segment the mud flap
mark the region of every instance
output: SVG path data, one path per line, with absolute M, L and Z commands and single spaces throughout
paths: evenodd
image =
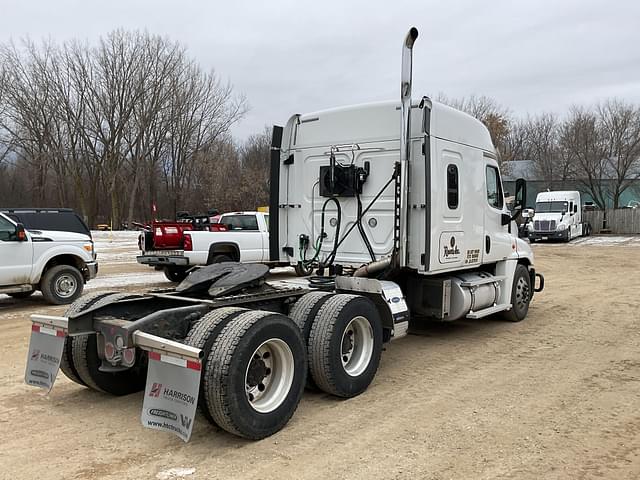
M 57 376 L 63 351 L 66 334 L 64 329 L 48 326 L 41 325 L 34 323 L 32 326 L 32 331 L 29 345 L 27 362 L 25 374 L 25 382 L 29 385 L 42 388 L 50 392 Z
M 198 397 L 201 373 L 201 361 L 197 359 L 187 359 L 167 354 L 150 351 L 146 386 L 141 420 L 144 427 L 169 432 L 178 436 L 187 443 L 192 433 Z

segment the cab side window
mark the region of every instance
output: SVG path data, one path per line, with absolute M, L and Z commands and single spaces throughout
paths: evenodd
M 16 229 L 15 225 L 10 222 L 4 218 L 0 216 L 0 241 L 8 241 L 15 240 L 14 235 L 15 237 L 15 229 Z
M 231 230 L 236 231 L 258 231 L 258 225 L 257 220 L 255 215 L 229 215 L 223 217 L 221 221 L 224 224 Z
M 504 201 L 498 168 L 497 167 L 491 166 L 486 166 L 486 182 L 487 198 L 489 205 L 497 209 L 503 209 Z
M 459 202 L 459 190 L 458 169 L 455 164 L 449 164 L 447 168 L 447 204 L 449 209 L 454 210 L 458 208 Z

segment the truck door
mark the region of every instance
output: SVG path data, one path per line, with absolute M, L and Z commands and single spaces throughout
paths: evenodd
M 18 285 L 31 283 L 30 278 L 32 266 L 32 243 L 30 239 L 26 241 L 19 241 L 15 235 L 16 225 L 0 215 L 0 285 Z
M 509 213 L 505 205 L 504 196 L 500 175 L 497 162 L 493 159 L 485 155 L 485 169 L 484 176 L 486 197 L 482 200 L 485 204 L 484 223 L 483 263 L 487 263 L 502 260 L 511 254 L 513 250 L 514 240 L 512 236 L 509 232 L 509 226 L 502 224 L 503 214 Z

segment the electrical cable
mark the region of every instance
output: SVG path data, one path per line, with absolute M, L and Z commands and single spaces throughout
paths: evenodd
M 335 203 L 337 210 L 337 220 L 333 248 L 324 261 L 320 263 L 321 267 L 332 265 L 334 261 L 339 247 L 344 241 L 355 227 L 358 227 L 373 261 L 377 260 L 361 223 L 363 217 L 380 197 L 391 183 L 395 180 L 398 174 L 398 170 L 396 167 L 391 177 L 380 190 L 363 211 L 362 206 L 358 193 L 357 198 L 359 205 L 357 219 L 349 228 L 340 240 L 339 237 L 342 213 L 340 204 L 336 197 L 329 197 L 323 204 L 321 216 L 321 226 L 320 235 L 316 245 L 314 256 L 310 259 L 306 261 L 306 248 L 303 252 L 302 245 L 300 246 L 301 260 L 304 266 L 312 265 L 318 258 L 326 233 L 324 227 L 326 206 L 331 200 Z
M 364 216 L 379 198 L 386 189 L 395 179 L 398 173 L 396 169 L 391 177 L 378 193 L 376 195 L 364 210 L 360 217 Z M 353 229 L 357 226 L 357 222 L 353 223 L 347 231 L 340 240 L 335 247 L 334 247 L 336 251 Z
M 367 236 L 361 221 L 363 216 L 362 209 L 362 204 L 360 194 L 356 190 L 357 208 L 357 219 L 358 229 L 364 242 L 372 261 L 376 261 L 376 257 L 371 244 Z
M 332 264 L 335 258 L 337 252 L 339 235 L 340 234 L 341 220 L 342 214 L 340 202 L 338 201 L 336 197 L 330 197 L 325 202 L 323 206 L 321 221 L 321 236 L 324 231 L 324 222 L 325 208 L 329 201 L 333 201 L 335 203 L 337 210 L 337 222 L 335 227 L 334 246 L 332 250 L 325 260 L 322 262 L 322 266 L 327 266 Z
M 316 241 L 314 257 L 306 261 L 306 248 L 303 252 L 302 244 L 300 247 L 301 259 L 304 265 L 310 265 L 317 260 L 325 237 L 327 236 L 325 230 L 325 224 L 326 206 L 331 200 L 335 203 L 337 210 L 337 222 L 335 228 L 334 248 L 327 258 L 323 263 L 323 265 L 329 265 L 332 263 L 333 259 L 328 264 L 327 261 L 333 252 L 337 251 L 337 246 L 340 230 L 342 213 L 339 201 L 334 197 L 330 197 L 323 204 L 321 215 L 321 224 L 320 235 Z M 335 252 L 332 257 L 335 258 Z

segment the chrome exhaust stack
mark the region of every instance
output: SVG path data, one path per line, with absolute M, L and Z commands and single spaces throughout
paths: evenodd
M 413 26 L 407 34 L 403 45 L 401 75 L 401 115 L 402 119 L 401 130 L 401 162 L 406 162 L 409 158 L 410 119 L 411 103 L 412 77 L 412 52 L 414 43 L 418 36 L 418 30 Z
M 401 125 L 400 148 L 400 188 L 401 192 L 400 199 L 400 242 L 397 261 L 398 266 L 403 267 L 407 265 L 408 211 L 408 188 L 409 174 L 410 144 L 411 120 L 410 116 L 411 110 L 412 68 L 412 54 L 414 43 L 418 36 L 418 30 L 413 26 L 407 34 L 403 44 L 401 75 Z

